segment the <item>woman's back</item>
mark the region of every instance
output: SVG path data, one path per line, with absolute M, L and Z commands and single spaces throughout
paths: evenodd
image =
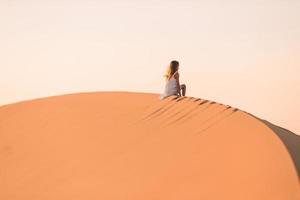
M 170 78 L 170 79 L 166 81 L 166 83 L 165 87 L 164 92 L 161 96 L 160 98 L 162 99 L 162 98 L 172 95 L 176 95 L 178 93 L 177 82 L 175 78 L 174 77 L 175 74 L 179 72 L 177 70 Z
M 182 96 L 185 96 L 186 91 L 186 87 L 185 84 L 180 84 L 179 77 L 179 72 L 178 74 L 179 66 L 179 62 L 175 60 L 173 60 L 168 67 L 167 70 L 166 74 L 164 75 L 166 78 L 166 83 L 163 94 L 160 95 L 160 99 L 162 99 L 168 96 L 175 95 L 181 96 L 181 92 L 182 92 Z

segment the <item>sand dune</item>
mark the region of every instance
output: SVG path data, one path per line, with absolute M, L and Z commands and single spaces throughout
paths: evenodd
M 281 141 L 285 146 L 290 154 L 291 157 L 294 163 L 295 167 L 297 171 L 298 177 L 300 177 L 300 136 L 288 130 L 281 127 L 275 125 L 266 120 L 258 118 L 250 113 L 246 113 L 252 116 L 262 122 L 266 125 L 278 136 Z
M 118 92 L 100 92 L 98 93 L 82 93 L 51 97 L 21 102 L 0 107 L 0 199 L 7 200 L 67 200 L 99 199 L 112 200 L 152 200 L 156 199 L 169 200 L 199 199 L 214 200 L 220 199 L 241 200 L 300 200 L 299 176 L 299 137 L 266 121 L 261 120 L 241 110 L 207 100 L 188 97 L 170 97 L 160 102 L 157 94 Z
M 265 124 L 273 130 L 276 135 L 277 133 L 277 135 L 285 145 L 289 152 L 294 162 L 296 169 L 298 173 L 298 176 L 300 176 L 300 136 L 295 134 L 288 130 L 275 125 L 265 120 L 262 120 Z

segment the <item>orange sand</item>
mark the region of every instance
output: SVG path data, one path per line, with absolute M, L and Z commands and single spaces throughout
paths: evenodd
M 217 103 L 189 97 L 174 99 L 174 95 L 160 102 L 157 94 L 118 92 L 102 92 L 98 93 L 84 93 L 59 96 L 21 102 L 0 107 L 0 200 L 157 200 L 221 200 L 300 200 L 299 179 L 297 173 L 299 162 L 299 137 L 285 130 L 286 134 L 280 128 L 256 118 L 245 112 Z M 287 135 L 294 138 L 293 142 L 283 139 Z

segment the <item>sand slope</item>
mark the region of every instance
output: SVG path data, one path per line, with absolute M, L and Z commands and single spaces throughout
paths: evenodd
M 298 173 L 298 176 L 300 176 L 300 136 L 295 134 L 288 130 L 275 125 L 265 120 L 262 120 L 266 125 L 272 129 L 274 133 L 278 136 L 285 145 L 290 154 L 291 157 L 294 162 L 296 169 Z
M 294 139 L 281 139 L 291 137 L 276 126 L 260 120 L 240 110 L 214 102 L 188 97 L 175 98 L 171 97 L 160 102 L 157 94 L 118 92 L 101 92 L 73 94 L 46 98 L 12 104 L 0 107 L 0 199 L 7 200 L 84 200 L 88 199 L 123 200 L 153 200 L 157 199 L 168 200 L 197 200 L 201 199 L 212 200 L 222 199 L 239 200 L 300 200 L 299 179 L 297 173 L 299 166 L 299 143 L 291 142 L 299 139 L 299 136 L 293 135 Z

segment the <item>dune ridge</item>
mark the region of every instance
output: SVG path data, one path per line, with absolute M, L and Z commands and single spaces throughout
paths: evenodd
M 299 178 L 300 176 L 300 136 L 288 130 L 281 127 L 275 125 L 265 120 L 260 119 L 268 126 L 268 127 L 272 129 L 274 133 L 278 136 L 285 145 L 290 154 L 291 157 L 295 165 L 298 175 Z
M 200 98 L 171 96 L 163 100 L 158 99 L 159 94 L 123 92 L 97 92 L 70 94 L 37 99 L 6 105 L 0 107 L 0 189 L 0 199 L 8 200 L 13 199 L 114 199 L 170 199 L 174 200 L 185 199 L 249 199 L 296 200 L 300 199 L 299 173 L 299 136 L 236 108 Z

